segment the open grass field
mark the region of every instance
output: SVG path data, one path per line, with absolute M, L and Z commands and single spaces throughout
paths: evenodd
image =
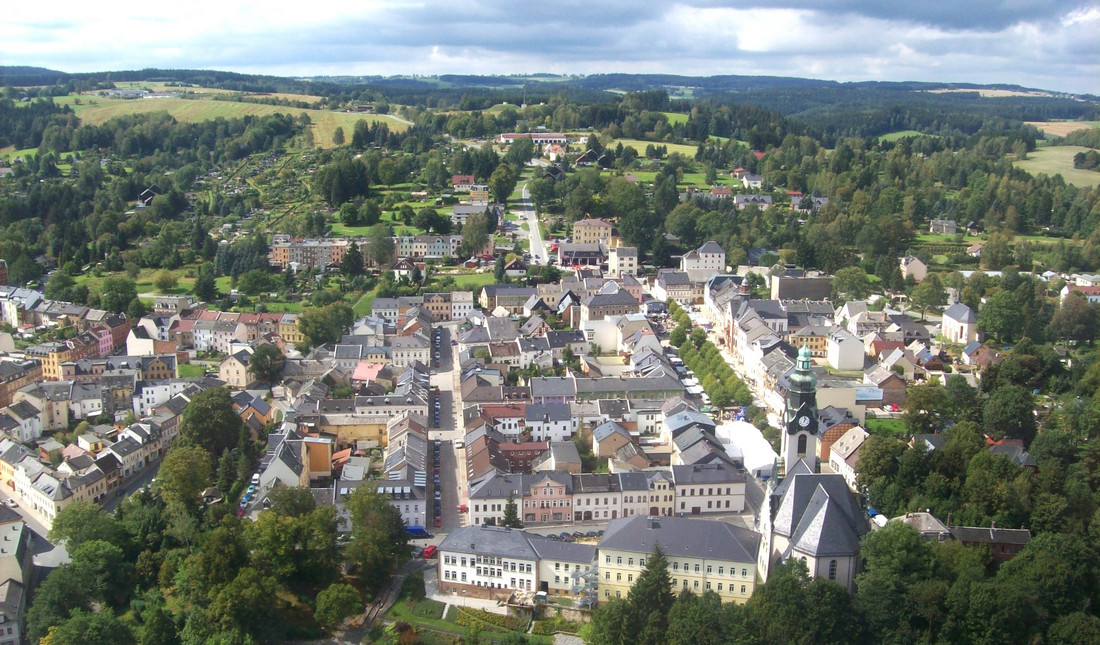
M 1090 149 L 1078 146 L 1047 146 L 1039 148 L 1028 154 L 1028 160 L 1013 162 L 1015 166 L 1037 176 L 1041 173 L 1049 175 L 1060 174 L 1067 182 L 1080 187 L 1094 187 L 1100 185 L 1100 172 L 1073 168 L 1073 158 L 1076 154 Z
M 669 123 L 675 125 L 675 124 L 686 123 L 688 119 L 688 115 L 681 113 L 663 112 L 667 119 Z
M 647 144 L 655 146 L 661 145 L 666 147 L 668 153 L 678 152 L 693 159 L 697 150 L 697 146 L 684 144 L 678 144 L 646 141 L 633 139 L 618 139 L 605 145 L 605 147 L 614 148 L 619 142 L 624 146 L 631 146 L 635 148 L 640 155 L 644 155 Z
M 304 112 L 311 118 L 315 144 L 322 147 L 333 147 L 332 138 L 337 127 L 342 127 L 348 139 L 356 122 L 361 119 L 371 122 L 385 122 L 393 131 L 404 131 L 408 126 L 390 116 L 283 107 L 253 103 L 204 99 L 167 98 L 155 99 L 114 99 L 90 96 L 57 97 L 56 102 L 70 104 L 83 124 L 100 124 L 120 115 L 165 111 L 180 121 L 196 122 L 222 118 L 238 118 L 249 115 L 264 116 L 278 113 L 297 115 Z
M 904 420 L 900 418 L 872 418 L 869 414 L 866 420 L 866 429 L 872 434 L 900 437 L 906 433 Z
M 485 272 L 487 273 L 476 274 L 478 273 L 453 276 L 457 290 L 468 290 L 477 292 L 483 287 L 496 282 L 493 272 Z
M 1025 122 L 1029 125 L 1034 126 L 1047 135 L 1052 136 L 1064 136 L 1069 133 L 1077 130 L 1100 127 L 1100 121 L 1045 121 L 1043 122 Z
M 903 138 L 925 136 L 923 133 L 915 130 L 905 130 L 903 131 L 899 131 L 888 133 L 879 137 L 880 140 L 887 141 L 896 141 Z

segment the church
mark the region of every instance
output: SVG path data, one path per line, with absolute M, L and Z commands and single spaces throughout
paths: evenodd
M 781 440 L 780 461 L 775 470 L 777 476 L 770 480 L 756 523 L 761 536 L 758 558 L 758 574 L 766 581 L 770 567 L 793 558 L 804 560 L 812 577 L 834 580 L 852 591 L 860 560 L 860 541 L 869 529 L 866 513 L 840 474 L 821 473 L 818 455 L 819 429 L 816 396 L 816 379 L 812 370 L 812 357 L 809 348 L 803 347 L 799 352 L 795 368 L 789 378 Z

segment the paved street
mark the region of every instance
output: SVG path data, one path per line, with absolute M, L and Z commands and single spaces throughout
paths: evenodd
M 541 237 L 541 233 L 539 229 L 537 216 L 533 204 L 531 203 L 529 189 L 525 183 L 522 192 L 523 208 L 525 209 L 520 214 L 521 219 L 526 219 L 528 225 L 530 240 L 530 252 L 533 258 L 537 259 L 536 263 L 544 265 L 548 263 L 548 256 L 545 244 Z

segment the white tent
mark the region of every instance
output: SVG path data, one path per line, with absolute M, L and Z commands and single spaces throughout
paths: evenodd
M 756 477 L 770 476 L 778 455 L 756 427 L 744 421 L 730 421 L 717 426 L 715 432 L 716 437 L 723 443 L 727 452 L 730 456 L 741 460 L 747 470 Z

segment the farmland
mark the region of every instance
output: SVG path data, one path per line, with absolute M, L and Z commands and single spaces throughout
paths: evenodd
M 312 109 L 304 109 L 245 102 L 186 98 L 120 99 L 86 96 L 59 97 L 56 102 L 71 105 L 74 111 L 84 124 L 97 125 L 122 115 L 165 111 L 178 120 L 185 122 L 196 122 L 224 118 L 229 119 L 247 116 L 265 116 L 279 113 L 296 115 L 304 113 L 311 119 L 315 144 L 323 147 L 331 147 L 333 135 L 337 127 L 342 127 L 348 137 L 356 122 L 362 119 L 371 122 L 385 122 L 392 130 L 403 131 L 408 125 L 391 116 Z
M 1028 154 L 1028 159 L 1014 162 L 1014 166 L 1035 175 L 1042 174 L 1050 175 L 1059 174 L 1069 183 L 1083 187 L 1092 187 L 1100 185 L 1100 173 L 1087 170 L 1074 168 L 1073 157 L 1079 152 L 1086 152 L 1088 148 L 1077 146 L 1047 146 L 1039 148 Z
M 1025 122 L 1029 125 L 1034 126 L 1048 136 L 1064 136 L 1074 131 L 1083 129 L 1100 127 L 1100 121 L 1045 121 L 1041 122 Z

